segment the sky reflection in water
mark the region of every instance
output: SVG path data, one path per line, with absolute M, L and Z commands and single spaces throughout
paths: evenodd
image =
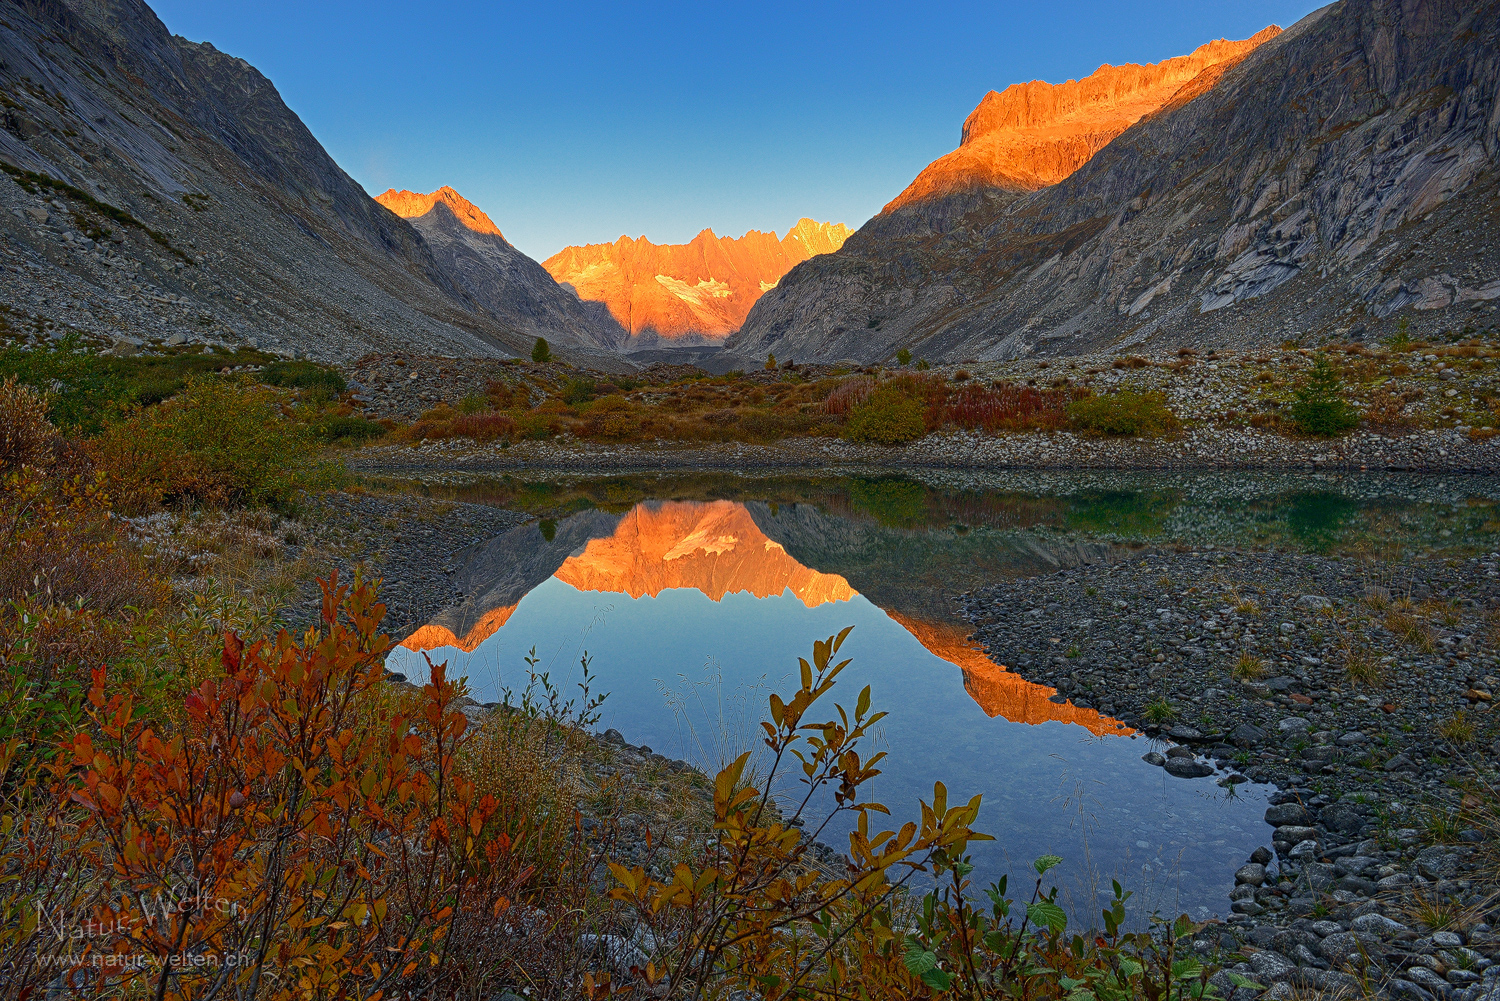
M 1245 786 L 1232 798 L 1209 779 L 1179 780 L 1139 760 L 1149 745 L 1097 713 L 1047 701 L 1054 692 L 1001 671 L 963 641 L 965 626 L 931 614 L 882 610 L 837 575 L 802 566 L 771 536 L 795 540 L 794 512 L 720 501 L 641 505 L 625 517 L 589 513 L 592 524 L 560 522 L 553 542 L 532 525 L 494 541 L 496 566 L 511 568 L 516 547 L 560 548 L 561 565 L 541 559 L 533 578 L 556 566 L 539 584 L 509 578 L 465 609 L 419 632 L 391 656 L 390 666 L 416 680 L 426 675 L 421 648 L 468 678 L 478 700 L 498 701 L 504 689 L 525 687 L 524 658 L 532 646 L 555 680 L 577 681 L 580 653 L 591 652 L 599 689 L 610 692 L 600 726 L 619 728 L 629 740 L 713 770 L 723 755 L 751 748 L 768 693 L 789 690 L 799 656 L 809 656 L 813 641 L 854 625 L 841 654 L 853 660 L 832 694 L 850 706 L 866 683 L 872 686 L 875 705 L 891 714 L 880 724 L 879 749 L 890 752 L 872 793 L 892 809 L 892 827 L 915 815 L 918 798 L 931 799 L 933 782 L 945 781 L 952 801 L 982 792 L 985 801 L 977 828 L 996 836 L 996 842 L 974 846 L 980 886 L 1008 871 L 1022 881 L 1032 859 L 1051 852 L 1066 859 L 1055 874 L 1079 916 L 1098 913 L 1087 889 L 1116 879 L 1136 890 L 1141 907 L 1200 915 L 1226 912 L 1233 871 L 1271 833 L 1262 821 L 1264 791 Z M 838 847 L 845 832 L 830 829 L 823 839 Z

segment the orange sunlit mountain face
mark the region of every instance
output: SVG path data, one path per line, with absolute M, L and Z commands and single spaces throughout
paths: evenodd
M 762 599 L 789 592 L 808 607 L 853 599 L 858 593 L 843 576 L 821 573 L 802 564 L 761 530 L 744 504 L 723 500 L 710 502 L 674 502 L 638 505 L 622 518 L 611 535 L 595 538 L 563 561 L 553 576 L 578 590 L 626 594 L 634 598 L 657 595 L 669 589 L 696 589 L 715 602 L 728 594 L 747 593 Z M 956 623 L 932 622 L 886 610 L 888 615 L 934 655 L 961 670 L 966 691 L 988 716 L 1032 724 L 1054 721 L 1078 724 L 1098 735 L 1131 733 L 1116 721 L 1093 710 L 1051 701 L 1056 689 L 1028 682 L 989 659 L 983 650 L 968 639 L 968 628 Z M 452 646 L 470 653 L 502 627 L 518 606 L 509 605 L 484 612 L 461 637 L 442 625 L 423 626 L 401 644 L 414 652 Z
M 706 228 L 687 244 L 654 244 L 645 238 L 621 237 L 614 243 L 567 247 L 542 262 L 542 266 L 559 282 L 569 285 L 582 299 L 603 302 L 613 317 L 633 336 L 649 333 L 668 339 L 694 338 L 709 341 L 721 339 L 739 329 L 758 297 L 776 285 L 793 266 L 814 256 L 838 250 L 853 232 L 845 225 L 802 218 L 781 238 L 774 232 L 751 231 L 738 238 L 721 237 Z
M 1086 164 L 1100 150 L 1142 118 L 1206 91 L 1227 71 L 1262 44 L 1278 36 L 1282 29 L 1273 25 L 1245 40 L 1213 40 L 1187 55 L 1148 65 L 1103 66 L 1085 78 L 1054 85 L 1037 80 L 989 92 L 965 121 L 959 148 L 933 162 L 900 194 L 881 210 L 885 214 L 912 203 L 980 187 L 1027 191 L 1058 183 Z

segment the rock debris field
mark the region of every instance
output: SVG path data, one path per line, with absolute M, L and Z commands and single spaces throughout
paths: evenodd
M 1477 783 L 1495 784 L 1500 735 L 1491 707 L 1500 687 L 1496 613 L 1500 608 L 1500 554 L 1376 564 L 1345 558 L 1277 552 L 1202 551 L 1150 552 L 1123 563 L 1091 566 L 976 590 L 960 599 L 991 659 L 1058 691 L 1053 699 L 1095 708 L 1145 730 L 1157 742 L 1145 759 L 1184 779 L 1216 775 L 1225 787 L 1249 780 L 1277 785 L 1265 818 L 1275 833 L 1238 871 L 1227 922 L 1195 941 L 1195 948 L 1237 950 L 1249 957 L 1235 972 L 1269 987 L 1269 998 L 1290 998 L 1294 990 L 1358 992 L 1366 981 L 1393 999 L 1474 1001 L 1500 986 L 1495 832 L 1455 821 Z

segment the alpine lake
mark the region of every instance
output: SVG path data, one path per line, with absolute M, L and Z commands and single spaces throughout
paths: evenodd
M 1030 884 L 1031 861 L 1049 853 L 1065 860 L 1051 872 L 1070 911 L 1096 916 L 1113 879 L 1134 890 L 1133 912 L 1205 917 L 1227 914 L 1234 870 L 1271 836 L 1263 817 L 1272 788 L 1216 775 L 1183 780 L 1141 760 L 1154 742 L 1100 706 L 1021 679 L 974 644 L 954 597 L 986 584 L 1059 573 L 1085 564 L 1134 559 L 1154 551 L 1268 548 L 1389 560 L 1500 547 L 1500 482 L 1484 477 L 1376 474 L 1102 473 L 841 470 L 836 473 L 668 473 L 588 477 L 548 473 L 375 479 L 381 487 L 528 512 L 535 520 L 469 547 L 450 561 L 455 601 L 390 653 L 388 667 L 415 682 L 426 680 L 428 657 L 467 679 L 473 697 L 488 704 L 515 698 L 528 682 L 528 655 L 553 683 L 574 695 L 587 656 L 595 692 L 607 692 L 598 726 L 712 773 L 742 751 L 757 751 L 769 695 L 796 689 L 799 657 L 810 659 L 813 643 L 853 626 L 837 657 L 851 659 L 827 700 L 852 709 L 864 685 L 885 716 L 866 751 L 888 754 L 866 791 L 890 808 L 892 828 L 913 817 L 941 780 L 952 803 L 982 793 L 978 828 L 996 840 L 972 845 L 976 887 L 1012 873 L 1012 892 Z M 820 834 L 835 849 L 847 841 L 836 822 Z M 824 818 L 832 798 L 814 801 L 808 828 Z

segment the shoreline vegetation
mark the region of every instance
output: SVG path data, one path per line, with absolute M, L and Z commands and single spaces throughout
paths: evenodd
M 386 610 L 364 569 L 371 549 L 323 515 L 318 496 L 360 496 L 351 469 L 405 457 L 460 466 L 433 443 L 469 440 L 500 453 L 620 448 L 745 450 L 844 450 L 856 460 L 931 450 L 960 435 L 969 443 L 1073 441 L 1092 453 L 1124 443 L 1187 455 L 1212 434 L 1263 434 L 1342 457 L 1412 439 L 1435 466 L 1462 459 L 1490 472 L 1497 434 L 1496 349 L 1478 344 L 1197 357 L 1096 366 L 1054 359 L 1006 369 L 825 371 L 796 365 L 719 378 L 669 367 L 610 384 L 549 361 L 488 366 L 480 394 L 381 408 L 375 396 L 421 396 L 423 375 L 382 391 L 369 366 L 347 372 L 252 353 L 157 349 L 122 358 L 63 343 L 0 350 L 0 664 L 6 672 L 0 697 L 1 996 L 394 997 L 416 992 L 462 997 L 793 997 L 1273 998 L 1314 990 L 1425 1001 L 1440 994 L 1415 968 L 1445 979 L 1445 1001 L 1494 983 L 1493 898 L 1461 907 L 1441 899 L 1396 932 L 1329 885 L 1301 921 L 1333 923 L 1315 942 L 1237 939 L 1229 926 L 1166 918 L 1146 928 L 1125 927 L 1126 886 L 1098 919 L 1069 923 L 1046 876 L 1059 860 L 1045 855 L 1012 886 L 969 887 L 966 852 L 978 803 L 948 804 L 941 785 L 924 804 L 893 804 L 892 832 L 861 792 L 881 758 L 860 749 L 880 693 L 837 690 L 839 636 L 817 644 L 794 690 L 771 698 L 764 722 L 769 771 L 737 758 L 711 778 L 615 739 L 588 737 L 598 692 L 561 693 L 536 675 L 512 706 L 479 706 L 439 669 L 421 690 L 385 679 Z M 1495 788 L 1475 778 L 1452 811 L 1417 834 L 1436 846 L 1488 831 L 1419 889 L 1441 896 L 1444 880 L 1469 880 L 1456 899 L 1494 893 Z M 801 808 L 766 793 L 794 752 L 861 822 L 838 863 L 795 825 Z M 1264 405 L 1230 418 L 1217 397 L 1229 379 Z M 931 894 L 900 891 L 903 872 L 941 877 Z M 1310 964 L 1276 965 L 1296 945 L 1317 949 Z M 1336 957 L 1320 945 L 1341 934 L 1354 944 Z

